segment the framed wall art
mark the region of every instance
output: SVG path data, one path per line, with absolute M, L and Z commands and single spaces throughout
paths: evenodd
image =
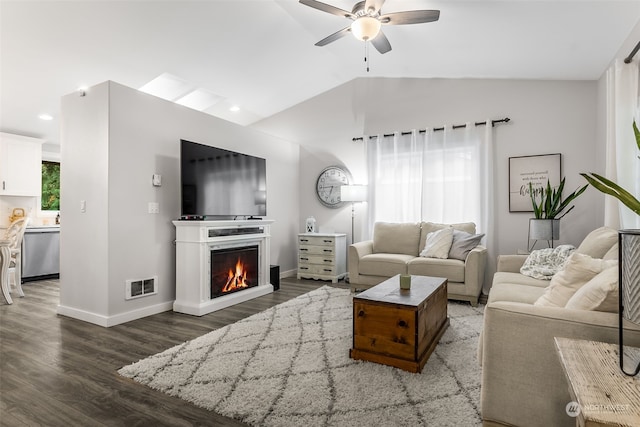
M 561 176 L 561 153 L 552 154 L 512 157 L 509 158 L 509 212 L 532 212 L 533 210 L 530 195 L 529 184 L 531 182 L 534 192 L 543 190 L 549 180 L 551 187 L 556 187 L 560 184 Z

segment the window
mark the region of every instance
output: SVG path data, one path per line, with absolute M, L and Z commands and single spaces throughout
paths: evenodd
M 60 210 L 60 162 L 42 161 L 42 186 L 41 209 L 44 211 L 55 211 Z

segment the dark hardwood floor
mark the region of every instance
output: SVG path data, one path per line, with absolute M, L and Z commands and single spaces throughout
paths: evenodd
M 280 291 L 200 317 L 176 313 L 169 311 L 109 328 L 105 328 L 55 314 L 59 300 L 59 281 L 53 280 L 25 283 L 23 287 L 25 298 L 14 298 L 14 305 L 7 305 L 3 299 L 0 308 L 0 426 L 242 426 L 240 423 L 121 377 L 116 371 L 121 367 L 254 314 L 329 283 L 308 280 L 282 279 Z

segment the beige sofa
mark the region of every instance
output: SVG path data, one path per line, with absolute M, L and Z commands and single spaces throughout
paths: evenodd
M 555 348 L 554 337 L 562 337 L 618 343 L 618 313 L 535 306 L 533 304 L 545 291 L 550 282 L 531 278 L 518 273 L 527 255 L 498 256 L 497 270 L 495 274 L 485 310 L 484 325 L 478 346 L 478 359 L 482 366 L 481 399 L 481 413 L 484 426 L 575 426 L 576 420 L 566 414 L 565 407 L 571 400 L 566 379 Z M 589 234 L 576 251 L 595 258 L 617 259 L 617 231 L 603 227 Z M 625 345 L 640 346 L 640 328 L 630 324 L 625 324 Z
M 441 277 L 448 278 L 448 299 L 470 301 L 473 306 L 477 305 L 483 284 L 487 254 L 486 248 L 478 246 L 471 250 L 464 261 L 457 259 L 420 258 L 419 254 L 425 246 L 428 233 L 450 226 L 466 233 L 475 234 L 476 228 L 474 223 L 448 224 L 438 224 L 429 222 L 415 223 L 391 223 L 379 222 L 374 225 L 373 239 L 349 245 L 348 260 L 349 280 L 353 291 L 371 287 L 397 274 L 406 274 Z

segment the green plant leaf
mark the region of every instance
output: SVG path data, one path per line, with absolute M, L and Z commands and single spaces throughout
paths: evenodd
M 604 177 L 594 173 L 589 174 L 581 173 L 582 176 L 595 188 L 603 193 L 613 196 L 638 215 L 640 215 L 640 201 L 637 199 L 630 193 L 612 181 Z

